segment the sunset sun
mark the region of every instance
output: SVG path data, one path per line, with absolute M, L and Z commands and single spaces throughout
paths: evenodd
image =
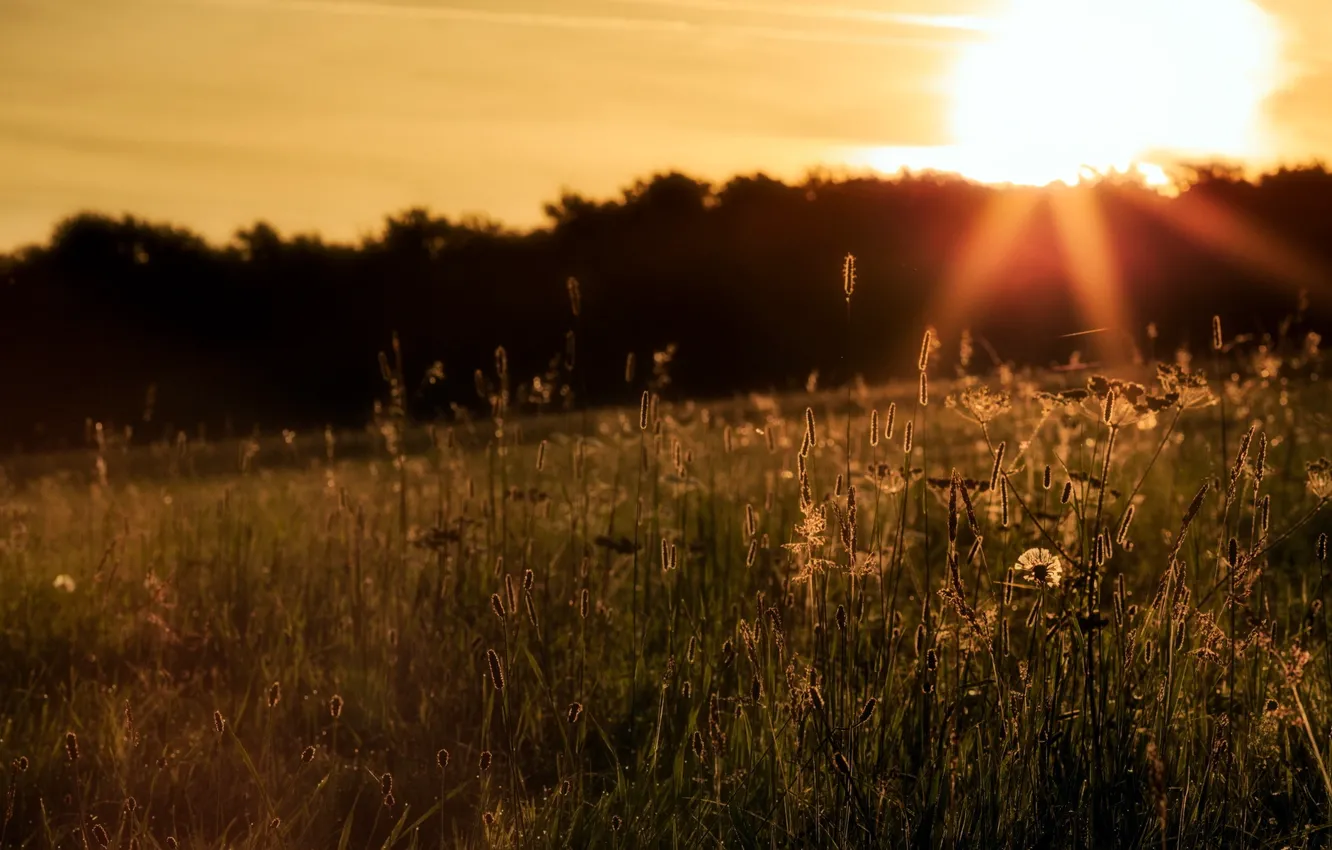
M 1099 172 L 1137 164 L 1149 180 L 1163 178 L 1158 163 L 1183 157 L 1243 157 L 1263 154 L 1261 106 L 1276 83 L 1276 29 L 1266 13 L 1248 0 L 1118 0 L 1013 0 L 983 38 L 967 48 L 956 64 L 952 80 L 950 124 L 958 163 L 977 180 L 1040 184 L 1074 179 L 1087 167 Z

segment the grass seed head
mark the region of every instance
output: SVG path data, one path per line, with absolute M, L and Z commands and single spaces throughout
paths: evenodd
M 1265 431 L 1259 433 L 1257 450 L 1254 457 L 1253 470 L 1256 481 L 1260 484 L 1265 476 L 1266 470 L 1266 461 L 1268 445 L 1268 439 Z
M 493 685 L 497 691 L 503 691 L 505 687 L 506 682 L 504 673 L 499 655 L 492 649 L 487 649 L 487 661 L 489 666 L 489 670 Z
M 339 694 L 334 694 L 329 701 L 329 708 L 330 716 L 335 719 L 339 718 L 342 712 L 344 704 L 343 698 Z
M 1135 505 L 1130 504 L 1125 511 L 1116 534 L 1116 543 L 1122 547 L 1126 545 L 1130 528 L 1135 514 Z
M 539 629 L 540 625 L 535 606 L 534 598 L 530 590 L 526 590 L 523 595 L 524 607 L 527 618 L 531 627 Z
M 65 740 L 65 748 L 68 761 L 72 763 L 78 761 L 80 754 L 78 739 L 76 733 L 71 731 L 66 733 Z
M 957 539 L 959 519 L 958 495 L 959 485 L 959 477 L 955 468 L 950 479 L 947 524 L 949 544 L 954 544 Z
M 869 697 L 863 705 L 861 710 L 857 718 L 855 725 L 862 725 L 868 721 L 873 714 L 877 705 L 878 700 L 874 697 Z
M 485 750 L 481 752 L 479 759 L 479 769 L 484 772 L 489 770 L 493 762 L 493 756 L 490 750 Z
M 316 754 L 316 748 L 311 745 L 304 748 L 301 753 L 300 759 L 303 764 L 308 764 L 313 761 Z
M 567 279 L 566 283 L 572 316 L 576 318 L 580 317 L 581 313 L 581 287 L 579 282 L 576 278 L 571 276 Z
M 998 488 L 1002 472 L 1002 465 L 1004 456 L 1006 449 L 1006 441 L 1001 441 L 995 451 L 993 460 L 989 486 L 992 491 Z

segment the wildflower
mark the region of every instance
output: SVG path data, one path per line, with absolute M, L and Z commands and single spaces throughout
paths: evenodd
M 1063 575 L 1064 569 L 1062 560 L 1058 555 L 1043 548 L 1030 548 L 1019 557 L 1016 564 L 1016 572 L 1024 575 L 1043 587 L 1057 587 Z
M 1162 391 L 1164 401 L 1185 410 L 1206 407 L 1216 403 L 1218 399 L 1208 386 L 1204 375 L 1187 371 L 1179 365 L 1163 365 L 1158 366 L 1157 379 Z
M 1306 464 L 1307 488 L 1315 497 L 1322 499 L 1332 497 L 1332 461 L 1325 457 L 1321 457 L 1316 460 Z
M 1011 410 L 1011 397 L 1008 393 L 991 391 L 987 386 L 968 387 L 957 395 L 949 395 L 945 400 L 945 406 L 967 419 L 980 424 L 987 424 Z

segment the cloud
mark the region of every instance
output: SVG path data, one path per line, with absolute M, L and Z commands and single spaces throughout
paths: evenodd
M 989 29 L 989 22 L 982 17 L 968 15 L 889 12 L 863 8 L 789 5 L 764 3 L 742 0 L 608 0 L 619 5 L 724 13 L 741 13 L 840 22 L 879 24 L 904 27 L 981 32 Z
M 775 41 L 874 46 L 948 46 L 954 42 L 936 37 L 853 31 L 807 30 L 802 28 L 631 16 L 555 13 L 382 2 L 371 0 L 187 0 L 195 5 L 263 11 L 390 18 L 532 28 L 614 32 L 635 32 L 689 37 L 716 34 Z M 809 17 L 793 7 L 768 8 L 729 0 L 643 0 L 633 5 L 652 5 L 665 8 L 722 11 L 759 11 L 787 16 Z M 949 29 L 938 16 L 909 15 L 883 17 L 880 22 L 903 24 L 919 28 Z M 864 21 L 849 15 L 875 14 L 859 10 L 841 10 L 812 15 L 827 20 Z M 627 4 L 633 0 L 619 0 Z

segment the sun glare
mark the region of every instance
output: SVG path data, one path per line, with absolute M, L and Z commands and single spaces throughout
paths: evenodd
M 1275 85 L 1278 49 L 1275 25 L 1266 13 L 1248 0 L 1013 0 L 989 30 L 988 38 L 969 46 L 958 62 L 950 87 L 953 146 L 949 158 L 964 174 L 983 181 L 1040 184 L 1061 180 L 1072 183 L 1088 172 L 1125 171 L 1135 164 L 1149 184 L 1166 182 L 1160 163 L 1186 157 L 1251 157 L 1265 154 L 1261 105 Z

